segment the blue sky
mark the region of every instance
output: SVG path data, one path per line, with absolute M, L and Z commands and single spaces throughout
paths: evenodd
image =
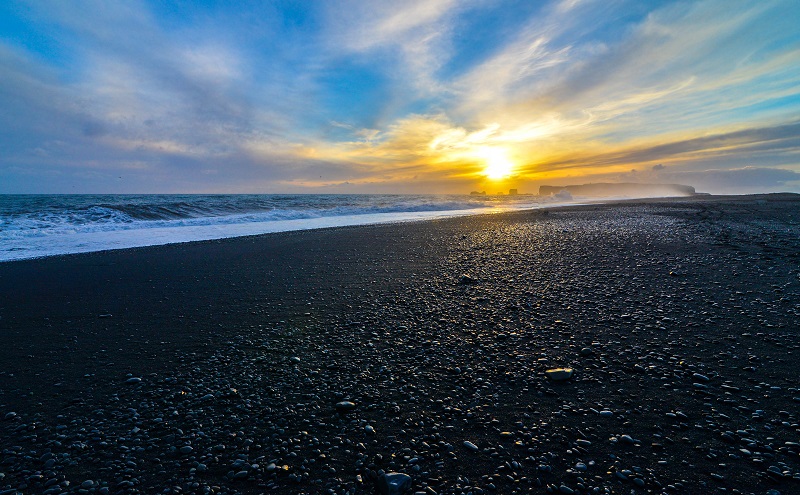
M 0 10 L 0 193 L 341 192 L 463 192 L 514 188 L 535 192 L 538 185 L 608 181 L 679 182 L 712 192 L 800 191 L 800 3 L 792 0 L 627 1 L 623 0 L 501 1 L 474 0 L 207 2 L 5 1 Z

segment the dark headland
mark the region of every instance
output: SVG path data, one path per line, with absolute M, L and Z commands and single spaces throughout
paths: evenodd
M 401 493 L 386 482 L 409 483 L 408 493 L 716 494 L 800 494 L 800 196 L 790 194 L 633 201 L 411 223 L 320 230 L 0 263 L 0 493 L 281 493 Z M 544 373 L 552 368 L 572 368 L 571 378 L 555 382 Z

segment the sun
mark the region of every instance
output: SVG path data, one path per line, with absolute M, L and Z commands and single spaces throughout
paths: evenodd
M 487 178 L 496 180 L 506 178 L 511 175 L 514 169 L 514 164 L 507 156 L 506 150 L 498 148 L 484 148 L 480 154 L 485 164 L 484 173 Z

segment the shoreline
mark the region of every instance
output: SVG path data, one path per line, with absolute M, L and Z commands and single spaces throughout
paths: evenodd
M 360 195 L 356 196 L 306 195 L 198 195 L 189 199 L 184 195 L 154 196 L 150 195 L 128 196 L 76 195 L 67 197 L 44 195 L 38 198 L 30 196 L 0 196 L 4 212 L 0 221 L 4 228 L 0 230 L 0 259 L 5 261 L 36 258 L 55 255 L 235 237 L 268 233 L 329 227 L 428 219 L 516 209 L 534 205 L 522 200 L 475 200 L 464 196 L 442 195 Z
M 184 493 L 372 493 L 380 471 L 408 473 L 414 490 L 438 493 L 525 492 L 622 493 L 685 493 L 760 493 L 772 488 L 788 494 L 800 485 L 796 369 L 800 340 L 796 326 L 800 297 L 798 195 L 634 200 L 402 223 L 310 230 L 4 262 L 0 266 L 0 326 L 6 343 L 0 349 L 0 433 L 14 448 L 4 450 L 0 491 L 71 493 L 83 488 L 96 493 L 150 493 L 177 485 Z M 576 375 L 564 384 L 548 381 L 545 369 L 572 366 Z M 351 413 L 338 414 L 334 404 L 347 400 L 357 405 Z
M 621 198 L 586 198 L 580 201 L 528 204 L 500 205 L 460 210 L 433 210 L 381 213 L 371 213 L 278 220 L 196 225 L 148 227 L 144 228 L 75 232 L 48 235 L 43 238 L 19 239 L 6 240 L 0 263 L 39 259 L 55 256 L 99 252 L 193 242 L 201 242 L 304 230 L 412 222 L 457 217 L 599 204 L 691 200 L 704 199 L 725 200 L 775 196 L 794 193 L 774 193 L 763 195 L 723 196 L 698 195 L 681 197 L 627 199 Z M 46 244 L 39 245 L 40 240 Z

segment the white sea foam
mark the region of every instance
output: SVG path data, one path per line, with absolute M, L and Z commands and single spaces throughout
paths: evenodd
M 58 255 L 206 240 L 297 230 L 419 220 L 505 211 L 539 206 L 536 197 L 500 197 L 478 198 L 466 196 L 308 195 L 216 196 L 0 196 L 0 261 L 6 261 Z

